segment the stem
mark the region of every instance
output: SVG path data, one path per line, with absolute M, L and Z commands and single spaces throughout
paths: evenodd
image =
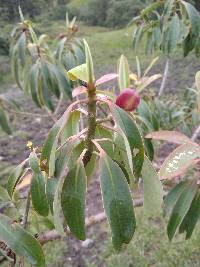
M 164 72 L 162 81 L 159 91 L 158 96 L 160 97 L 163 93 L 166 83 L 168 77 L 169 67 L 169 62 L 170 60 L 168 56 L 166 63 Z
M 86 140 L 86 146 L 87 150 L 83 158 L 84 167 L 85 166 L 89 163 L 89 162 L 92 156 L 94 144 L 93 146 L 92 138 L 93 140 L 95 136 L 96 124 L 96 89 L 93 84 L 92 86 L 88 88 L 88 130 Z

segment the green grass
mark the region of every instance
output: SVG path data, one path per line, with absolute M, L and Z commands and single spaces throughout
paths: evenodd
M 140 215 L 137 222 L 138 226 L 136 232 L 133 239 L 129 245 L 125 247 L 120 253 L 116 253 L 113 249 L 110 240 L 108 240 L 106 245 L 101 252 L 96 255 L 97 258 L 93 261 L 91 256 L 91 259 L 87 259 L 87 267 L 93 267 L 97 266 L 106 267 L 192 267 L 199 267 L 200 261 L 200 256 L 199 252 L 200 246 L 200 230 L 198 227 L 189 241 L 185 241 L 183 236 L 176 236 L 174 240 L 170 243 L 166 235 L 166 223 L 163 219 L 154 221 L 146 221 Z M 98 239 L 93 242 L 99 242 Z

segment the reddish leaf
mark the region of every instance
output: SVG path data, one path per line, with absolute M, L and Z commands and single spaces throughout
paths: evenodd
M 160 131 L 148 133 L 145 137 L 146 138 L 157 140 L 161 140 L 170 142 L 180 144 L 191 143 L 192 141 L 185 135 L 179 132 L 174 131 L 170 131 L 162 130 Z
M 76 87 L 74 90 L 73 88 L 72 95 L 74 98 L 78 96 L 87 92 L 87 88 L 83 86 L 80 86 Z
M 98 86 L 102 84 L 113 80 L 117 78 L 118 76 L 118 74 L 112 73 L 110 74 L 105 75 L 100 78 L 95 82 L 95 86 Z

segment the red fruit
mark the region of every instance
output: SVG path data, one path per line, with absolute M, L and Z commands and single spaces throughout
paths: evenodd
M 117 98 L 116 101 L 116 105 L 123 109 L 127 111 L 134 111 L 136 109 L 140 102 L 140 97 L 137 92 L 133 89 L 127 88 L 128 89 L 124 89 Z

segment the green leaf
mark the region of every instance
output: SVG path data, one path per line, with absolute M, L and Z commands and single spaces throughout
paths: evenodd
M 133 236 L 135 230 L 136 224 L 133 206 L 133 203 L 129 187 L 124 174 L 121 169 L 110 157 L 103 153 L 100 160 L 100 173 L 101 187 L 103 199 L 104 208 L 109 222 L 112 233 L 112 239 L 114 248 L 118 250 L 121 249 L 123 243 L 129 243 Z
M 196 74 L 195 78 L 195 82 L 198 92 L 198 102 L 197 100 L 198 104 L 198 112 L 200 115 L 200 72 L 199 70 Z
M 87 66 L 84 62 L 84 64 L 78 66 L 72 69 L 71 69 L 67 72 L 68 74 L 69 79 L 73 81 L 81 80 L 82 81 L 88 82 L 88 73 Z
M 141 172 L 144 159 L 144 146 L 142 138 L 138 128 L 134 120 L 127 112 L 120 108 L 115 105 L 112 105 L 111 110 L 112 113 L 115 121 L 118 127 L 120 127 L 122 131 L 123 131 L 127 138 L 130 146 L 133 158 L 133 162 L 136 176 L 139 177 Z
M 32 67 L 31 69 L 30 76 L 30 87 L 32 98 L 36 105 L 41 108 L 42 106 L 39 100 L 38 91 L 39 86 L 38 82 L 39 80 L 39 75 L 40 67 L 37 61 Z
M 73 169 L 69 170 L 69 171 L 65 179 L 62 190 L 61 198 L 61 202 L 63 213 L 71 232 L 79 239 L 81 240 L 85 240 L 86 236 L 85 235 L 85 210 L 86 180 L 86 176 L 84 167 L 82 161 L 79 161 Z
M 51 179 L 47 179 L 46 190 L 46 194 L 50 209 L 52 214 L 53 214 L 53 203 L 56 189 L 58 184 L 58 180 L 54 178 L 49 178 Z
M 45 179 L 42 173 L 40 171 L 39 173 L 37 172 L 38 173 L 33 173 L 30 190 L 31 194 L 31 197 L 34 210 L 39 214 L 44 217 L 48 216 L 49 211 L 49 207 L 45 191 Z
M 36 173 L 40 173 L 39 160 L 35 152 L 31 152 L 29 158 L 29 162 L 30 166 L 33 171 L 34 172 Z
M 127 59 L 123 54 L 120 59 L 119 64 L 118 70 L 119 78 L 118 76 L 119 87 L 121 91 L 124 89 L 129 88 L 130 84 L 129 71 L 129 67 Z
M 188 168 L 192 166 L 199 160 L 200 152 L 200 148 L 197 144 L 193 143 L 187 143 L 180 146 L 171 153 L 165 160 L 160 169 L 159 173 L 160 179 L 168 179 L 180 175 L 185 172 Z
M 170 191 L 164 199 L 164 209 L 165 213 L 170 213 L 176 203 L 183 191 L 186 187 L 188 185 L 188 181 L 186 180 L 184 181 L 182 181 L 175 186 Z
M 9 135 L 13 134 L 12 133 L 11 129 L 9 125 L 8 118 L 6 113 L 0 105 L 0 125 L 3 131 L 4 131 Z
M 95 79 L 94 76 L 94 71 L 93 62 L 91 54 L 90 49 L 87 42 L 86 41 L 85 39 L 84 41 L 85 52 L 86 60 L 87 76 L 87 83 L 89 84 L 93 84 Z
M 10 196 L 8 194 L 7 190 L 2 186 L 0 186 L 0 200 L 5 201 L 10 201 Z
M 168 53 L 172 53 L 177 46 L 177 44 L 179 40 L 178 37 L 179 39 L 180 31 L 180 23 L 179 18 L 177 14 L 175 14 L 172 19 L 169 25 L 168 38 Z
M 198 191 L 195 197 L 192 202 L 189 210 L 185 217 L 180 226 L 179 231 L 181 233 L 184 231 L 186 231 L 186 239 L 189 239 L 191 236 L 200 216 L 200 192 Z
M 66 124 L 61 133 L 61 144 L 62 144 L 71 136 L 78 134 L 79 130 L 80 115 L 80 111 L 76 110 L 75 110 L 71 112 L 70 111 L 70 115 Z
M 191 25 L 191 29 L 193 34 L 197 36 L 200 34 L 200 17 L 199 13 L 193 5 L 187 2 L 182 0 L 181 2 L 184 6 L 187 12 Z
M 162 210 L 163 198 L 163 190 L 162 185 L 157 174 L 157 173 L 152 164 L 146 156 L 145 155 L 142 171 L 142 177 L 144 181 L 144 211 L 145 215 L 149 217 L 154 216 L 160 215 Z
M 72 84 L 69 80 L 67 76 L 67 72 L 60 66 L 57 66 L 51 65 L 52 71 L 55 73 L 53 74 L 57 77 L 56 78 L 61 92 L 61 89 L 65 95 L 71 99 L 72 97 Z
M 12 198 L 14 190 L 17 184 L 23 173 L 25 162 L 25 161 L 23 162 L 16 167 L 11 173 L 8 179 L 7 188 L 8 193 L 11 198 Z
M 173 238 L 177 228 L 179 227 L 188 211 L 194 198 L 197 191 L 197 186 L 196 181 L 192 181 L 183 191 L 180 196 L 175 205 L 172 211 L 167 228 L 167 231 L 169 240 L 173 240 L 171 239 Z
M 40 161 L 47 166 L 47 167 L 49 174 L 50 177 L 54 175 L 55 167 L 55 156 L 58 140 L 60 134 L 63 128 L 67 122 L 70 114 L 69 110 L 66 110 L 66 111 L 63 115 L 54 125 L 50 131 L 48 136 L 46 140 L 42 149 L 42 151 Z
M 29 233 L 26 231 L 16 223 L 13 223 L 13 220 L 6 216 L 2 214 L 0 214 L 0 239 L 1 241 L 6 243 L 13 251 L 21 256 L 23 256 L 28 260 L 31 265 L 41 267 L 45 267 L 45 260 L 43 252 L 41 246 L 37 240 Z

